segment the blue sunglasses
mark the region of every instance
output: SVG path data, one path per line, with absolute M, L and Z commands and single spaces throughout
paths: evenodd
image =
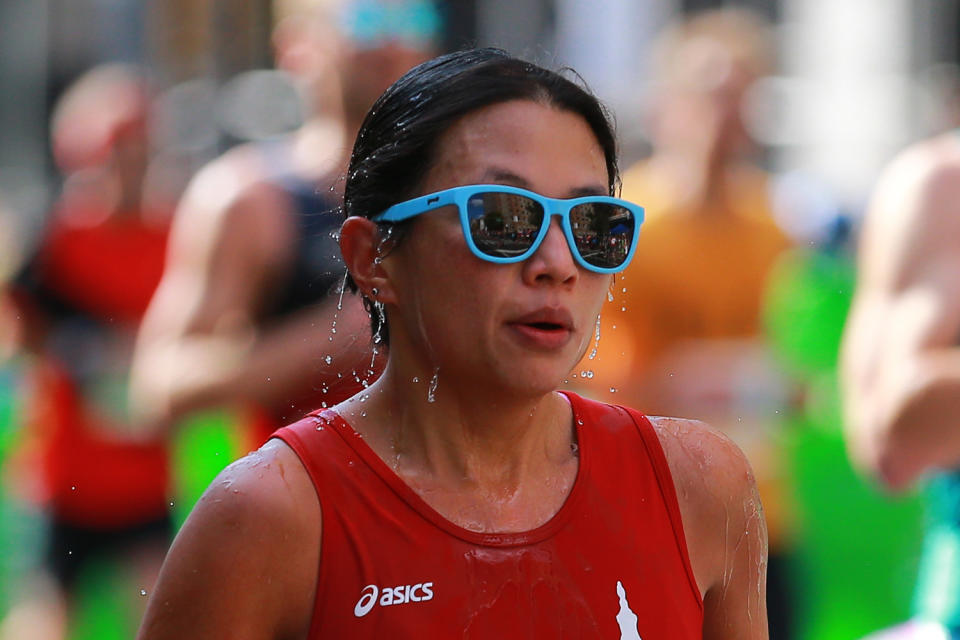
M 615 273 L 625 268 L 635 252 L 640 226 L 644 218 L 644 208 L 623 200 L 605 196 L 591 196 L 568 199 L 547 198 L 529 190 L 502 185 L 470 185 L 443 190 L 395 204 L 371 219 L 377 222 L 399 222 L 442 207 L 453 205 L 457 207 L 467 244 L 473 254 L 484 260 L 496 263 L 512 263 L 524 261 L 534 254 L 546 236 L 553 216 L 560 216 L 563 231 L 576 262 L 585 269 L 599 273 Z

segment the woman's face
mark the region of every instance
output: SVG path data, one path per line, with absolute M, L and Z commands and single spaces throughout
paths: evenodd
M 521 394 L 543 394 L 557 387 L 581 357 L 595 333 L 596 318 L 609 286 L 610 276 L 584 270 L 576 264 L 556 217 L 543 243 L 530 259 L 516 264 L 494 264 L 473 256 L 465 242 L 457 212 L 450 207 L 416 217 L 408 234 L 384 262 L 396 292 L 396 303 L 391 310 L 391 358 L 414 358 L 414 368 L 428 374 L 439 368 L 438 386 L 463 385 L 466 391 L 487 385 Z M 434 162 L 420 190 L 424 194 L 458 186 L 485 183 L 503 184 L 528 189 L 548 197 L 567 198 L 589 195 L 608 195 L 608 178 L 604 154 L 589 126 L 579 115 L 527 100 L 517 100 L 482 108 L 463 117 L 440 138 Z

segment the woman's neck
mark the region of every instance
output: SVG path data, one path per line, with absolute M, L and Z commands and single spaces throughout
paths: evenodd
M 537 524 L 553 515 L 565 497 L 576 474 L 577 462 L 571 407 L 564 396 L 552 392 L 537 398 L 493 397 L 477 392 L 476 387 L 462 393 L 454 380 L 444 380 L 442 371 L 431 377 L 401 375 L 389 368 L 365 393 L 335 408 L 366 440 L 373 450 L 406 482 L 439 511 L 456 522 L 463 507 L 460 498 L 473 505 L 496 505 L 496 513 L 475 514 L 467 520 L 488 522 L 492 529 Z M 541 496 L 529 487 L 551 486 L 560 499 Z M 532 513 L 529 502 L 544 501 L 547 514 Z M 504 517 L 508 523 L 494 521 Z M 518 513 L 510 513 L 513 504 Z

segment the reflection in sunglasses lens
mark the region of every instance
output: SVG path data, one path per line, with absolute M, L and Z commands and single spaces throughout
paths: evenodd
M 539 232 L 543 219 L 543 210 L 540 204 L 529 198 L 515 194 L 487 192 L 472 195 L 466 204 L 471 236 L 478 250 L 487 255 L 494 257 L 512 257 L 521 255 L 531 247 Z
M 633 215 L 627 208 L 607 203 L 586 203 L 574 207 L 570 213 L 570 223 L 578 251 L 585 262 L 600 268 L 615 268 L 620 266 L 627 260 L 636 222 Z

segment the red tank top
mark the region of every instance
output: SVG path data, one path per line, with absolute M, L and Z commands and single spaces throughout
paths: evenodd
M 124 219 L 83 226 L 70 224 L 68 215 L 60 211 L 44 242 L 37 267 L 42 284 L 76 309 L 82 323 L 71 318 L 54 321 L 48 343 L 73 346 L 68 350 L 48 349 L 43 365 L 34 370 L 30 408 L 35 430 L 41 439 L 45 496 L 56 516 L 75 525 L 99 528 L 125 527 L 166 516 L 168 508 L 169 460 L 164 438 L 142 441 L 121 437 L 129 360 L 134 331 L 162 275 L 167 235 L 167 227 L 157 228 L 143 224 L 133 212 Z M 73 325 L 82 327 L 70 334 Z
M 275 435 L 291 446 L 303 462 L 318 492 L 323 522 L 318 586 L 309 638 L 472 638 L 684 640 L 701 637 L 703 606 L 688 557 L 676 494 L 666 460 L 653 427 L 643 415 L 625 408 L 597 403 L 567 392 L 573 408 L 579 445 L 580 467 L 572 491 L 558 513 L 540 528 L 522 533 L 478 533 L 456 526 L 431 508 L 384 463 L 340 416 L 326 410 L 278 431 Z

